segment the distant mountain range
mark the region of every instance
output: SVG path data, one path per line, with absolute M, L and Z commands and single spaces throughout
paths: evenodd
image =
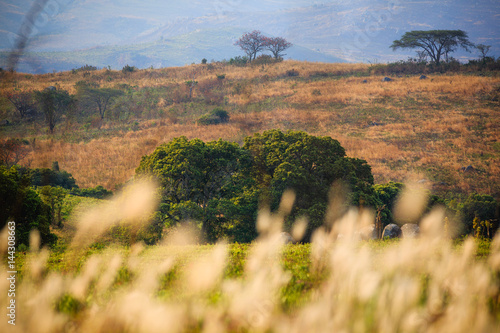
M 36 22 L 24 55 L 17 68 L 18 71 L 36 73 L 67 70 L 87 64 L 102 67 L 120 68 L 127 64 L 141 68 L 175 66 L 200 62 L 202 58 L 220 60 L 244 54 L 233 43 L 245 32 L 257 29 L 267 35 L 284 37 L 295 45 L 287 51 L 285 58 L 323 62 L 353 61 L 362 62 L 383 62 L 406 58 L 415 52 L 393 52 L 389 47 L 394 39 L 399 39 L 407 30 L 460 29 L 468 32 L 471 42 L 491 45 L 490 55 L 500 56 L 500 2 L 496 0 L 471 1 L 463 0 L 450 1 L 360 0 L 317 1 L 295 0 L 254 1 L 232 0 L 192 1 L 187 2 L 169 1 L 110 0 L 101 2 L 94 0 L 50 0 Z M 0 51 L 0 67 L 6 67 L 6 59 L 27 12 L 34 1 L 26 0 L 0 0 Z M 464 59 L 478 57 L 477 53 L 456 52 L 453 56 Z

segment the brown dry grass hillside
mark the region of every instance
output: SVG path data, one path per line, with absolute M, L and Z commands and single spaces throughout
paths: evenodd
M 29 142 L 30 153 L 19 163 L 31 167 L 50 167 L 53 161 L 58 161 L 61 168 L 71 173 L 82 188 L 102 185 L 110 189 L 132 178 L 142 156 L 150 153 L 160 144 L 180 135 L 209 141 L 221 138 L 241 143 L 244 137 L 267 129 L 302 130 L 314 135 L 330 136 L 340 141 L 350 156 L 365 159 L 371 165 L 376 183 L 411 180 L 424 182 L 437 193 L 465 193 L 478 192 L 497 196 L 500 192 L 500 111 L 499 107 L 500 77 L 495 73 L 488 76 L 469 74 L 430 74 L 427 79 L 419 80 L 419 75 L 396 77 L 390 82 L 382 82 L 383 76 L 371 74 L 370 66 L 362 64 L 326 64 L 290 61 L 280 63 L 239 67 L 221 63 L 173 68 L 138 70 L 126 73 L 111 70 L 78 71 L 39 75 L 15 74 L 2 80 L 2 96 L 10 91 L 42 90 L 50 85 L 76 94 L 75 83 L 79 81 L 92 82 L 100 86 L 119 89 L 125 92 L 109 108 L 102 122 L 96 110 L 74 111 L 60 118 L 53 135 L 49 135 L 43 119 L 29 122 L 20 119 L 11 103 L 3 96 L 0 101 L 1 138 L 22 138 Z M 229 112 L 230 122 L 218 125 L 198 125 L 196 119 L 218 106 Z M 190 99 L 188 83 L 191 79 L 195 81 Z M 461 167 L 473 166 L 472 172 L 462 172 Z

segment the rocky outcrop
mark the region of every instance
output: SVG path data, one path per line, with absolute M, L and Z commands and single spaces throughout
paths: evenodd
M 394 224 L 390 224 L 386 226 L 383 231 L 382 236 L 383 239 L 387 237 L 392 239 L 393 238 L 400 238 L 402 234 L 401 228 L 398 225 Z

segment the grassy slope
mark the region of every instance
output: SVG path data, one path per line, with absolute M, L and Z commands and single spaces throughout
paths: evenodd
M 60 73 L 35 76 L 31 75 L 17 75 L 14 85 L 20 89 L 41 89 L 50 85 L 57 85 L 72 92 L 74 83 L 82 79 L 95 81 L 104 86 L 115 87 L 118 83 L 131 85 L 132 106 L 139 111 L 123 120 L 107 120 L 100 129 L 91 124 L 87 126 L 68 119 L 59 123 L 54 138 L 48 138 L 44 126 L 18 124 L 2 128 L 1 137 L 23 137 L 36 140 L 35 149 L 21 163 L 33 167 L 48 167 L 56 159 L 62 168 L 72 173 L 82 188 L 101 184 L 110 189 L 132 177 L 142 155 L 151 153 L 157 145 L 179 135 L 206 140 L 222 138 L 239 142 L 252 133 L 273 128 L 303 130 L 315 135 L 327 135 L 339 140 L 346 149 L 349 156 L 366 159 L 372 167 L 376 182 L 423 180 L 436 192 L 468 193 L 474 191 L 498 195 L 500 189 L 498 101 L 500 78 L 469 75 L 430 75 L 427 80 L 419 80 L 418 76 L 395 78 L 393 82 L 381 82 L 382 77 L 370 75 L 368 65 L 344 64 L 327 64 L 287 61 L 279 64 L 243 68 L 218 64 L 207 66 L 198 65 L 152 70 L 143 70 L 126 75 L 115 71 L 97 71 L 86 77 L 82 74 Z M 212 126 L 198 126 L 195 122 L 197 117 L 214 107 L 219 102 L 230 112 L 231 120 L 228 124 Z M 188 102 L 185 84 L 194 74 L 198 82 L 192 100 Z M 10 106 L 4 99 L 2 117 L 12 121 L 17 119 Z M 476 171 L 464 174 L 458 169 L 472 164 Z M 287 72 L 294 69 L 299 76 L 288 76 Z M 225 80 L 216 80 L 217 74 L 225 74 Z M 12 83 L 3 89 L 11 89 Z

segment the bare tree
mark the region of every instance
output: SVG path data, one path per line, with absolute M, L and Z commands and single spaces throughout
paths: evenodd
M 239 46 L 248 56 L 250 61 L 255 60 L 257 53 L 264 49 L 266 46 L 266 37 L 262 35 L 260 31 L 255 30 L 249 33 L 245 33 L 238 41 L 236 41 L 234 45 Z
M 281 58 L 285 55 L 287 55 L 282 52 L 284 51 L 293 45 L 293 44 L 289 42 L 285 39 L 281 37 L 270 38 L 268 37 L 264 37 L 265 44 L 265 48 L 270 51 L 273 55 L 275 59 L 277 59 Z
M 19 139 L 12 138 L 5 140 L 0 140 L 0 165 L 4 165 L 10 168 L 11 167 L 16 164 L 23 159 L 28 155 L 30 151 L 29 144 Z
M 36 104 L 34 101 L 32 93 L 27 91 L 10 91 L 5 94 L 5 97 L 13 104 L 15 108 L 19 113 L 22 120 L 26 117 L 35 116 L 36 114 Z
M 484 64 L 486 61 L 487 55 L 491 47 L 490 45 L 478 44 L 475 46 L 477 50 L 479 50 L 481 54 L 481 58 Z

